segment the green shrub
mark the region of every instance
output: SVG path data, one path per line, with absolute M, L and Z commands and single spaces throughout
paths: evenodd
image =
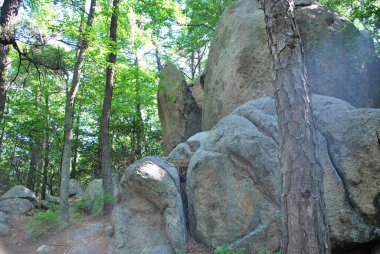
M 244 248 L 241 247 L 235 250 L 230 250 L 229 246 L 228 244 L 224 244 L 219 246 L 214 249 L 214 254 L 243 254 L 244 252 Z
M 185 252 L 183 250 L 179 249 L 175 249 L 175 254 L 185 254 Z
M 41 236 L 45 234 L 51 229 L 58 227 L 61 223 L 59 214 L 59 210 L 57 205 L 55 205 L 50 207 L 47 211 L 38 213 L 34 215 L 34 217 L 26 226 L 27 232 L 30 237 L 34 237 L 35 238 Z

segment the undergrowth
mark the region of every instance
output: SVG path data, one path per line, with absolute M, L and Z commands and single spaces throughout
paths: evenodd
M 213 254 L 243 254 L 244 252 L 244 248 L 241 247 L 236 249 L 237 250 L 230 250 L 229 245 L 227 244 L 223 244 L 225 245 L 221 245 L 215 248 L 213 252 L 215 253 Z
M 61 223 L 59 212 L 59 205 L 55 205 L 50 207 L 47 211 L 38 213 L 35 214 L 33 219 L 26 225 L 27 234 L 31 237 L 36 238 L 45 234 L 50 230 L 59 226 Z

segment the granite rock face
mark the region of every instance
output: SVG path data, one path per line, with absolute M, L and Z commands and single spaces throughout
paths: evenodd
M 223 117 L 232 112 L 236 107 L 249 100 L 273 95 L 271 72 L 271 57 L 268 49 L 266 32 L 263 12 L 259 1 L 239 0 L 225 10 L 218 25 L 211 44 L 204 80 L 204 101 L 202 111 L 202 124 L 203 130 L 209 130 Z M 375 53 L 372 39 L 364 32 L 359 31 L 351 22 L 322 6 L 315 1 L 299 1 L 295 12 L 305 52 L 305 61 L 307 66 L 310 87 L 313 93 L 339 98 L 349 102 L 356 107 L 380 107 L 380 62 Z
M 201 122 L 202 113 L 195 100 L 191 92 L 189 87 L 186 83 L 183 75 L 173 64 L 169 63 L 160 74 L 160 89 L 158 93 L 158 110 L 163 133 L 164 152 L 167 156 L 179 143 L 186 141 L 191 136 L 198 132 L 200 132 L 202 127 Z
M 279 144 L 277 118 L 273 99 L 268 96 L 243 104 L 209 131 L 204 142 L 191 158 L 187 174 L 187 191 L 190 232 L 198 240 L 210 246 L 217 246 L 228 242 L 233 247 L 243 246 L 250 253 L 274 252 L 279 249 L 281 236 L 280 211 L 280 179 L 278 155 Z M 380 184 L 380 109 L 357 109 L 348 103 L 332 97 L 313 95 L 314 113 L 318 134 L 320 161 L 324 172 L 324 195 L 331 232 L 331 237 L 334 249 L 343 249 L 380 239 L 378 220 L 380 213 L 379 206 Z

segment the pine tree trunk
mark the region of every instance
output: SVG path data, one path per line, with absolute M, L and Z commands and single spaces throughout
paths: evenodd
M 119 7 L 119 0 L 113 0 L 113 10 L 111 18 L 110 29 L 110 33 L 109 37 L 112 42 L 113 48 L 112 52 L 109 55 L 107 60 L 108 64 L 106 70 L 106 83 L 104 99 L 103 104 L 103 108 L 101 120 L 100 130 L 101 152 L 101 159 L 102 157 L 101 165 L 103 180 L 103 187 L 106 195 L 112 197 L 113 195 L 112 171 L 111 152 L 109 132 L 109 125 L 111 113 L 111 108 L 112 98 L 114 79 L 114 66 L 116 62 L 117 54 L 116 56 L 117 47 L 116 49 L 117 41 L 117 26 Z M 104 215 L 108 215 L 111 213 L 113 205 L 113 201 L 107 197 L 104 202 Z
M 329 237 L 323 195 L 323 173 L 317 157 L 317 148 L 316 132 L 312 112 L 312 105 L 310 91 L 308 86 L 301 42 L 294 18 L 294 1 L 280 0 L 264 0 L 264 8 L 266 25 L 269 38 L 269 45 L 272 55 L 274 86 L 279 127 L 281 140 L 280 145 L 280 150 L 282 193 L 281 199 L 282 211 L 283 233 L 281 252 L 294 254 L 303 253 L 307 254 L 320 253 L 330 253 Z
M 64 147 L 62 156 L 61 173 L 60 198 L 60 215 L 61 219 L 65 227 L 69 222 L 69 190 L 70 170 L 71 152 L 71 148 L 73 136 L 73 123 L 74 103 L 77 92 L 79 87 L 81 71 L 83 66 L 85 56 L 85 52 L 88 46 L 88 41 L 87 34 L 86 32 L 81 35 L 78 45 L 79 51 L 78 49 L 77 59 L 74 68 L 72 81 L 70 90 L 69 90 L 66 101 L 65 114 L 64 139 Z M 91 28 L 93 23 L 96 3 L 96 0 L 91 0 L 90 9 L 87 21 L 87 28 Z

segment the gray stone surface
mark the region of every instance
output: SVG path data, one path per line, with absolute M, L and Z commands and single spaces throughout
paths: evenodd
M 10 235 L 11 231 L 11 216 L 9 214 L 2 211 L 0 211 L 0 237 L 6 236 Z
M 28 212 L 32 209 L 34 208 L 34 204 L 27 199 L 21 198 L 10 198 L 12 199 L 8 199 L 0 200 L 0 211 L 1 211 L 12 214 L 24 214 Z
M 95 235 L 98 233 L 103 231 L 103 229 L 104 225 L 101 223 L 92 223 L 94 224 L 85 225 L 87 226 L 78 229 L 70 235 L 70 239 L 74 241 L 80 241 L 88 237 L 90 237 Z
M 80 183 L 76 180 L 74 179 L 70 179 L 69 184 L 69 197 L 72 198 L 79 198 L 83 196 L 84 194 L 84 190 Z
M 112 218 L 114 226 L 114 236 L 109 249 L 109 253 L 128 253 L 132 254 L 151 253 L 174 254 L 176 249 L 185 250 L 186 244 L 186 229 L 181 197 L 179 190 L 179 179 L 177 171 L 172 165 L 165 162 L 165 160 L 157 157 L 147 157 L 134 163 L 127 168 L 121 180 L 116 204 L 114 208 Z
M 279 249 L 281 236 L 280 231 L 279 208 L 280 186 L 278 152 L 279 143 L 277 121 L 273 98 L 265 97 L 245 103 L 219 122 L 209 133 L 203 145 L 196 151 L 191 159 L 187 175 L 187 188 L 190 231 L 195 238 L 210 246 L 216 246 L 229 242 L 234 247 L 242 246 L 251 253 L 273 252 Z M 378 219 L 380 212 L 378 206 L 380 191 L 380 148 L 379 144 L 380 122 L 380 109 L 357 109 L 346 102 L 330 97 L 313 95 L 314 113 L 318 134 L 320 160 L 324 173 L 324 194 L 332 241 L 334 248 L 343 248 L 369 242 L 380 239 Z
M 258 1 L 238 0 L 225 10 L 216 29 L 211 45 L 205 72 L 204 87 L 204 101 L 202 111 L 202 122 L 203 130 L 209 130 L 223 117 L 232 112 L 236 107 L 249 100 L 273 95 L 271 72 L 271 57 L 268 49 L 266 32 L 263 12 Z M 372 40 L 369 36 L 355 28 L 352 23 L 316 3 L 307 3 L 312 1 L 301 1 L 301 5 L 296 8 L 296 19 L 298 23 L 305 52 L 305 61 L 307 66 L 311 90 L 315 93 L 340 98 L 358 107 L 380 107 L 380 63 L 375 53 Z
M 163 133 L 164 151 L 165 155 L 167 155 L 180 143 L 185 141 L 194 134 L 201 131 L 201 120 L 202 114 L 201 110 L 197 105 L 186 82 L 183 75 L 173 64 L 169 63 L 160 74 L 160 89 L 158 93 L 158 110 Z
M 200 109 L 202 109 L 204 101 L 204 79 L 205 75 L 203 73 L 202 75 L 198 77 L 190 87 L 190 90 L 195 101 L 197 105 Z
M 42 246 L 38 247 L 37 252 L 40 253 L 44 254 L 45 253 L 52 253 L 54 250 L 55 249 L 54 246 L 46 245 L 40 245 Z
M 37 198 L 35 194 L 29 189 L 21 185 L 16 185 L 9 190 L 0 197 L 0 200 L 18 198 L 22 198 L 27 199 L 32 202 L 36 202 Z
M 99 251 L 99 245 L 93 242 L 79 242 L 68 251 L 67 254 L 101 254 Z

